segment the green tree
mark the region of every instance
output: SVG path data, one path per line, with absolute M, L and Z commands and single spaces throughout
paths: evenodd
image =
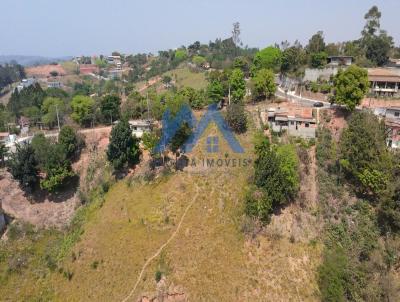
M 120 115 L 120 110 L 121 100 L 119 96 L 115 95 L 106 95 L 101 99 L 100 108 L 102 116 L 104 121 L 108 121 L 111 123 L 116 120 L 119 119 Z
M 61 188 L 71 177 L 75 176 L 75 174 L 72 170 L 71 164 L 69 160 L 67 159 L 65 150 L 63 145 L 54 143 L 47 146 L 47 157 L 44 164 L 43 169 L 46 175 L 46 177 L 40 181 L 41 188 L 46 190 L 50 192 L 55 192 Z
M 95 103 L 93 99 L 89 97 L 85 96 L 77 95 L 72 99 L 71 103 L 72 113 L 71 115 L 72 119 L 81 125 L 88 125 L 93 120 L 94 106 Z
M 29 86 L 30 87 L 23 88 L 19 93 L 17 89 L 13 92 L 7 105 L 8 109 L 12 112 L 17 116 L 20 116 L 23 109 L 27 107 L 35 107 L 40 108 L 44 99 L 46 96 L 46 94 L 38 83 L 34 84 Z
M 293 46 L 285 49 L 282 54 L 282 59 L 281 72 L 284 73 L 293 72 L 297 72 L 300 68 L 301 66 L 305 64 L 307 60 L 305 52 L 301 46 L 302 45 Z
M 383 33 L 378 36 L 367 39 L 365 44 L 366 52 L 366 58 L 371 61 L 378 66 L 384 66 L 389 60 L 390 52 L 393 46 L 393 38 Z
M 169 87 L 171 84 L 172 80 L 171 76 L 167 75 L 164 75 L 162 79 L 162 83 L 166 86 Z
M 312 36 L 308 43 L 307 48 L 308 53 L 312 54 L 313 53 L 317 53 L 325 51 L 325 47 L 326 47 L 323 34 L 323 31 L 318 31 L 317 33 Z
M 173 137 L 170 142 L 170 147 L 171 151 L 177 155 L 179 150 L 184 144 L 190 136 L 192 134 L 192 130 L 188 124 L 189 123 L 184 122 Z
M 229 105 L 228 105 L 227 109 L 226 120 L 227 124 L 231 127 L 231 129 L 237 133 L 242 133 L 246 132 L 247 128 L 247 118 L 244 109 L 244 105 L 239 103 L 233 103 Z
M 178 95 L 174 97 L 176 98 L 175 99 L 182 97 L 186 103 L 187 101 L 193 109 L 202 109 L 204 106 L 206 102 L 204 94 L 197 90 L 191 87 L 184 87 L 178 91 Z
M 272 70 L 264 69 L 260 69 L 255 75 L 252 79 L 252 83 L 254 88 L 252 93 L 254 98 L 256 99 L 265 98 L 270 98 L 274 96 L 276 91 L 275 76 Z
M 362 32 L 361 42 L 364 47 L 365 51 L 365 55 L 368 60 L 372 62 L 376 65 L 381 66 L 385 65 L 388 61 L 391 50 L 394 45 L 392 37 L 387 34 L 385 30 L 381 30 L 380 25 L 381 12 L 379 10 L 377 6 L 373 6 L 367 13 L 365 16 L 366 24 Z
M 299 185 L 300 181 L 299 176 L 299 163 L 295 147 L 292 145 L 287 145 L 273 146 L 268 142 L 264 140 L 256 149 L 257 158 L 255 162 L 255 185 L 266 193 L 267 197 L 270 201 L 273 208 L 286 204 L 295 198 L 299 189 Z
M 110 141 L 107 152 L 107 157 L 108 159 L 116 170 L 120 170 L 124 168 L 128 164 L 134 164 L 138 163 L 140 155 L 139 140 L 134 136 L 132 134 L 129 123 L 125 120 L 122 120 L 113 127 L 111 132 Z
M 239 69 L 234 69 L 231 74 L 229 78 L 229 83 L 230 85 L 232 102 L 234 103 L 238 103 L 242 102 L 244 97 L 246 93 L 246 83 L 245 81 L 243 72 Z
M 197 67 L 201 67 L 206 63 L 206 59 L 203 57 L 198 55 L 194 55 L 196 56 L 193 56 L 192 61 Z
M 46 97 L 43 102 L 41 109 L 43 115 L 42 118 L 43 123 L 47 124 L 50 127 L 54 127 L 52 126 L 57 125 L 57 110 L 58 112 L 58 117 L 60 120 L 60 124 L 63 120 L 63 119 L 65 112 L 65 106 L 64 102 L 60 98 L 52 97 Z
M 376 197 L 382 196 L 387 189 L 391 179 L 392 162 L 389 151 L 387 150 L 385 138 L 385 126 L 372 113 L 364 112 L 354 112 L 347 127 L 343 132 L 340 139 L 340 165 L 348 178 L 358 192 Z
M 250 69 L 250 65 L 249 61 L 246 57 L 242 56 L 240 56 L 235 58 L 233 64 L 233 68 L 236 69 L 236 68 L 241 69 L 243 73 L 247 76 L 249 76 Z
M 368 75 L 366 70 L 355 65 L 353 65 L 345 70 L 339 70 L 338 74 L 334 77 L 334 87 L 335 91 L 334 100 L 337 104 L 345 105 L 349 110 L 354 110 L 357 105 L 359 105 L 361 101 L 369 90 L 369 86 Z
M 378 8 L 377 6 L 373 6 L 365 15 L 364 18 L 366 20 L 366 24 L 362 32 L 362 36 L 364 37 L 368 36 L 372 36 L 376 34 L 380 31 L 380 23 L 381 13 Z
M 178 63 L 179 63 L 183 61 L 187 58 L 187 53 L 186 49 L 178 49 L 175 51 L 174 60 Z
M 31 145 L 34 151 L 34 153 L 38 168 L 41 170 L 45 170 L 45 167 L 49 157 L 49 154 L 51 151 L 49 146 L 52 144 L 50 140 L 45 137 L 43 133 L 37 133 L 39 134 L 35 134 L 32 140 Z
M 326 52 L 319 52 L 317 53 L 312 53 L 311 56 L 311 67 L 316 68 L 320 68 L 324 67 L 327 63 L 327 60 L 328 56 Z
M 215 81 L 210 82 L 208 86 L 207 91 L 208 96 L 214 104 L 224 99 L 224 90 L 221 82 L 217 80 L 213 80 Z
M 17 180 L 24 189 L 33 190 L 39 179 L 38 174 L 37 163 L 34 150 L 30 144 L 19 145 L 19 143 L 16 147 L 16 152 L 11 154 L 11 157 L 8 163 L 9 168 L 13 178 Z
M 159 141 L 160 137 L 156 132 L 152 131 L 153 132 L 145 132 L 142 137 L 142 142 L 145 150 L 149 151 L 151 156 L 154 156 L 154 150 L 157 145 Z
M 277 71 L 280 69 L 282 61 L 282 52 L 279 48 L 270 46 L 270 47 L 265 48 L 255 54 L 253 62 L 254 67 L 253 68 L 253 72 L 262 68 L 271 69 L 275 71 Z
M 71 160 L 77 156 L 80 152 L 82 149 L 84 145 L 84 140 L 79 136 L 77 132 L 73 127 L 67 125 L 62 127 L 60 132 L 59 135 L 58 141 L 59 143 L 64 149 L 66 156 L 67 159 Z

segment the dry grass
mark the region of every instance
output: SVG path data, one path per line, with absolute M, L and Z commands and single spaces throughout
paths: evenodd
M 145 271 L 130 301 L 136 301 L 144 295 L 156 296 L 159 289 L 155 280 L 156 271 L 161 271 L 167 290 L 172 291 L 178 287 L 190 301 L 302 301 L 317 300 L 318 295 L 315 277 L 315 267 L 319 260 L 320 247 L 303 243 L 290 243 L 287 239 L 260 234 L 250 241 L 245 236 L 241 229 L 243 224 L 243 197 L 252 168 L 248 166 L 233 168 L 189 169 L 185 172 L 178 172 L 149 183 L 121 181 L 112 187 L 106 196 L 103 205 L 93 214 L 85 225 L 81 239 L 73 248 L 61 264 L 64 271 L 71 272 L 70 280 L 57 271 L 39 280 L 25 273 L 22 283 L 7 287 L 5 299 L 14 300 L 18 297 L 26 297 L 32 293 L 34 297 L 40 297 L 40 292 L 47 293 L 54 301 L 121 301 L 132 289 L 145 262 L 170 238 L 188 205 L 196 195 L 197 188 L 199 195 L 188 212 L 177 235 Z M 206 135 L 217 134 L 215 126 L 210 126 L 191 156 L 200 157 L 206 156 L 204 149 Z M 239 157 L 252 158 L 252 134 L 239 136 L 241 143 L 247 152 Z M 222 142 L 219 154 L 214 154 L 213 158 L 224 157 L 232 158 L 238 156 L 230 151 L 227 145 Z M 32 284 L 41 284 L 34 291 Z

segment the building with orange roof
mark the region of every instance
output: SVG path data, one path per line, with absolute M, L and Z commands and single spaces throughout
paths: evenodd
M 271 108 L 266 111 L 262 116 L 263 122 L 269 124 L 270 128 L 273 132 L 281 133 L 285 131 L 290 135 L 293 136 L 305 138 L 315 138 L 316 136 L 317 122 L 313 115 L 313 109 L 305 107 L 279 107 L 277 108 Z

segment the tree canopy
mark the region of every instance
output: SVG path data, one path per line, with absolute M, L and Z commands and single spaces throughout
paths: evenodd
M 271 46 L 261 50 L 255 54 L 253 62 L 254 67 L 256 70 L 264 68 L 269 69 L 271 69 L 275 71 L 279 70 L 282 63 L 282 52 L 279 48 Z
M 231 91 L 231 98 L 233 103 L 237 103 L 242 102 L 244 97 L 246 93 L 246 84 L 244 78 L 244 73 L 239 69 L 234 69 L 231 74 L 229 78 L 230 87 Z
M 73 120 L 81 125 L 87 125 L 91 122 L 93 118 L 93 114 L 94 106 L 95 103 L 93 99 L 89 97 L 80 95 L 78 95 L 72 98 L 71 104 L 72 112 L 71 116 Z
M 266 69 L 262 69 L 258 71 L 252 79 L 253 89 L 252 94 L 255 99 L 264 98 L 270 98 L 274 96 L 276 91 L 275 76 L 272 70 Z
M 355 65 L 353 65 L 345 70 L 339 70 L 338 74 L 334 77 L 334 86 L 335 92 L 334 99 L 335 103 L 344 105 L 350 110 L 354 110 L 356 106 L 360 104 L 361 101 L 369 90 L 368 74 L 366 70 Z
M 125 168 L 129 164 L 136 164 L 139 160 L 140 153 L 139 144 L 139 140 L 133 135 L 129 124 L 127 120 L 122 120 L 115 125 L 112 129 L 110 137 L 110 141 L 107 152 L 107 157 L 115 169 L 118 170 Z

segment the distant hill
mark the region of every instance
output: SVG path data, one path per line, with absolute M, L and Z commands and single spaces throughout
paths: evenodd
M 38 56 L 33 56 L 13 55 L 0 55 L 0 64 L 11 63 L 9 62 L 15 61 L 19 64 L 25 66 L 33 66 L 37 65 L 48 64 L 54 62 L 66 61 L 72 59 L 72 57 L 70 56 L 54 58 Z

